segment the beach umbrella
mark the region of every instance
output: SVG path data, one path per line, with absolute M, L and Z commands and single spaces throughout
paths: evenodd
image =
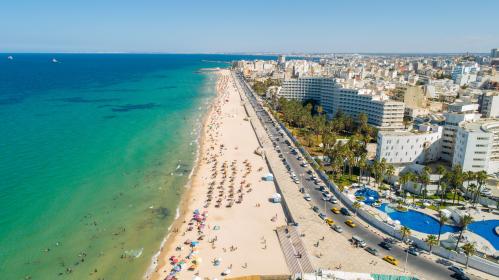
M 193 279 L 194 280 L 202 280 L 202 278 L 198 276 L 194 276 Z
M 195 247 L 199 245 L 199 242 L 195 241 L 192 241 L 191 244 L 192 247 Z

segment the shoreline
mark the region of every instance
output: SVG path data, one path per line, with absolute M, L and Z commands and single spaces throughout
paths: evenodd
M 287 275 L 289 271 L 275 229 L 286 224 L 284 212 L 280 204 L 272 203 L 269 198 L 276 193 L 275 185 L 262 179 L 270 170 L 264 158 L 256 152 L 260 146 L 242 102 L 239 90 L 235 86 L 230 70 L 222 69 L 217 73 L 216 93 L 203 120 L 199 146 L 199 158 L 194 168 L 192 177 L 186 185 L 187 190 L 183 195 L 179 205 L 180 215 L 172 224 L 159 251 L 143 279 L 184 279 L 196 277 L 213 279 L 229 275 L 232 277 L 250 275 Z
M 206 132 L 206 128 L 208 121 L 213 113 L 216 104 L 220 96 L 219 90 L 215 88 L 215 95 L 207 105 L 208 110 L 203 114 L 199 134 L 193 142 L 197 144 L 196 155 L 193 162 L 193 168 L 188 176 L 188 180 L 184 186 L 185 190 L 179 203 L 176 209 L 176 214 L 173 221 L 168 228 L 165 236 L 161 242 L 158 251 L 152 256 L 150 265 L 148 267 L 142 278 L 145 279 L 154 279 L 153 274 L 157 273 L 164 253 L 169 251 L 173 244 L 172 244 L 178 232 L 172 232 L 171 228 L 177 228 L 181 225 L 183 220 L 188 217 L 189 206 L 188 201 L 192 198 L 193 192 L 193 184 L 194 180 L 199 174 L 199 170 L 202 165 L 202 163 L 200 155 L 205 145 Z M 212 69 L 211 73 L 216 75 L 217 82 L 215 87 L 218 87 L 218 80 L 221 74 L 222 68 L 218 68 L 216 69 Z

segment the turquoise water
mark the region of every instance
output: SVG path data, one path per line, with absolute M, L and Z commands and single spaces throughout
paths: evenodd
M 0 265 L 1 279 L 138 279 L 143 275 L 175 215 L 175 210 L 192 167 L 197 147 L 196 139 L 201 117 L 214 94 L 215 76 L 207 72 L 199 72 L 200 68 L 228 66 L 222 62 L 242 58 L 227 56 L 178 55 L 78 55 L 20 54 L 7 61 L 7 55 L 0 57 Z M 56 58 L 61 63 L 51 63 L 52 58 Z
M 379 209 L 389 215 L 392 220 L 399 220 L 401 224 L 419 232 L 430 234 L 438 235 L 439 231 L 439 221 L 430 216 L 420 212 L 412 210 L 405 212 L 400 212 L 393 209 L 386 203 L 383 203 Z M 469 224 L 467 230 L 468 230 L 477 234 L 489 241 L 496 250 L 499 250 L 499 237 L 495 232 L 495 227 L 499 226 L 499 220 L 488 220 L 484 221 L 479 221 Z M 450 232 L 452 233 L 461 231 L 458 226 L 443 225 L 440 232 L 445 233 Z

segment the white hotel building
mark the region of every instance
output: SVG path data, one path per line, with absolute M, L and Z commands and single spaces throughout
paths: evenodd
M 329 117 L 333 117 L 340 111 L 355 118 L 362 112 L 367 114 L 368 118 L 368 123 L 381 129 L 386 130 L 394 130 L 403 128 L 404 103 L 390 100 L 387 96 L 383 95 L 377 94 L 369 90 L 361 89 L 353 89 L 343 88 L 336 84 L 335 79 L 318 77 L 310 77 L 308 78 L 288 79 L 284 81 L 282 86 L 277 95 L 288 99 L 294 99 L 302 101 L 313 100 L 321 104 Z
M 490 174 L 499 172 L 499 119 L 482 119 L 474 122 L 464 122 L 459 125 L 455 146 L 453 161 L 453 165 L 461 165 L 464 171 L 468 171 L 470 170 L 475 172 L 483 170 Z
M 388 163 L 395 164 L 408 164 L 413 163 L 418 164 L 422 164 L 439 160 L 441 153 L 442 127 L 438 126 L 421 125 L 418 131 L 381 131 L 378 133 L 376 157 L 378 161 L 384 158 Z

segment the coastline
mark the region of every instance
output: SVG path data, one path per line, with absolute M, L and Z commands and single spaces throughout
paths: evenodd
M 152 276 L 158 272 L 158 268 L 162 263 L 160 261 L 165 259 L 164 254 L 172 248 L 174 239 L 179 232 L 172 232 L 171 229 L 179 227 L 184 219 L 187 218 L 189 207 L 188 201 L 192 199 L 193 191 L 193 183 L 196 177 L 199 176 L 199 170 L 202 165 L 202 161 L 200 155 L 205 145 L 206 131 L 206 127 L 211 115 L 220 96 L 220 92 L 216 88 L 215 95 L 207 105 L 208 109 L 202 116 L 201 127 L 198 135 L 194 141 L 198 146 L 193 164 L 193 168 L 188 176 L 188 180 L 184 186 L 184 192 L 176 209 L 176 214 L 174 219 L 168 228 L 166 234 L 161 243 L 157 253 L 152 256 L 150 264 L 143 276 L 143 279 L 157 279 Z M 212 70 L 211 74 L 215 74 L 218 82 L 222 69 L 217 68 Z
M 289 271 L 275 231 L 279 227 L 287 224 L 281 205 L 272 203 L 269 199 L 276 191 L 274 184 L 261 179 L 271 171 L 262 156 L 255 152 L 260 146 L 229 70 L 222 69 L 217 73 L 216 94 L 203 121 L 198 151 L 200 155 L 193 170 L 193 174 L 186 186 L 186 190 L 179 205 L 180 216 L 172 223 L 159 251 L 143 279 L 185 279 L 197 277 L 214 279 L 221 276 L 270 275 L 287 275 Z M 202 216 L 202 221 L 195 221 L 195 215 Z M 181 266 L 176 263 L 172 258 L 179 259 Z

